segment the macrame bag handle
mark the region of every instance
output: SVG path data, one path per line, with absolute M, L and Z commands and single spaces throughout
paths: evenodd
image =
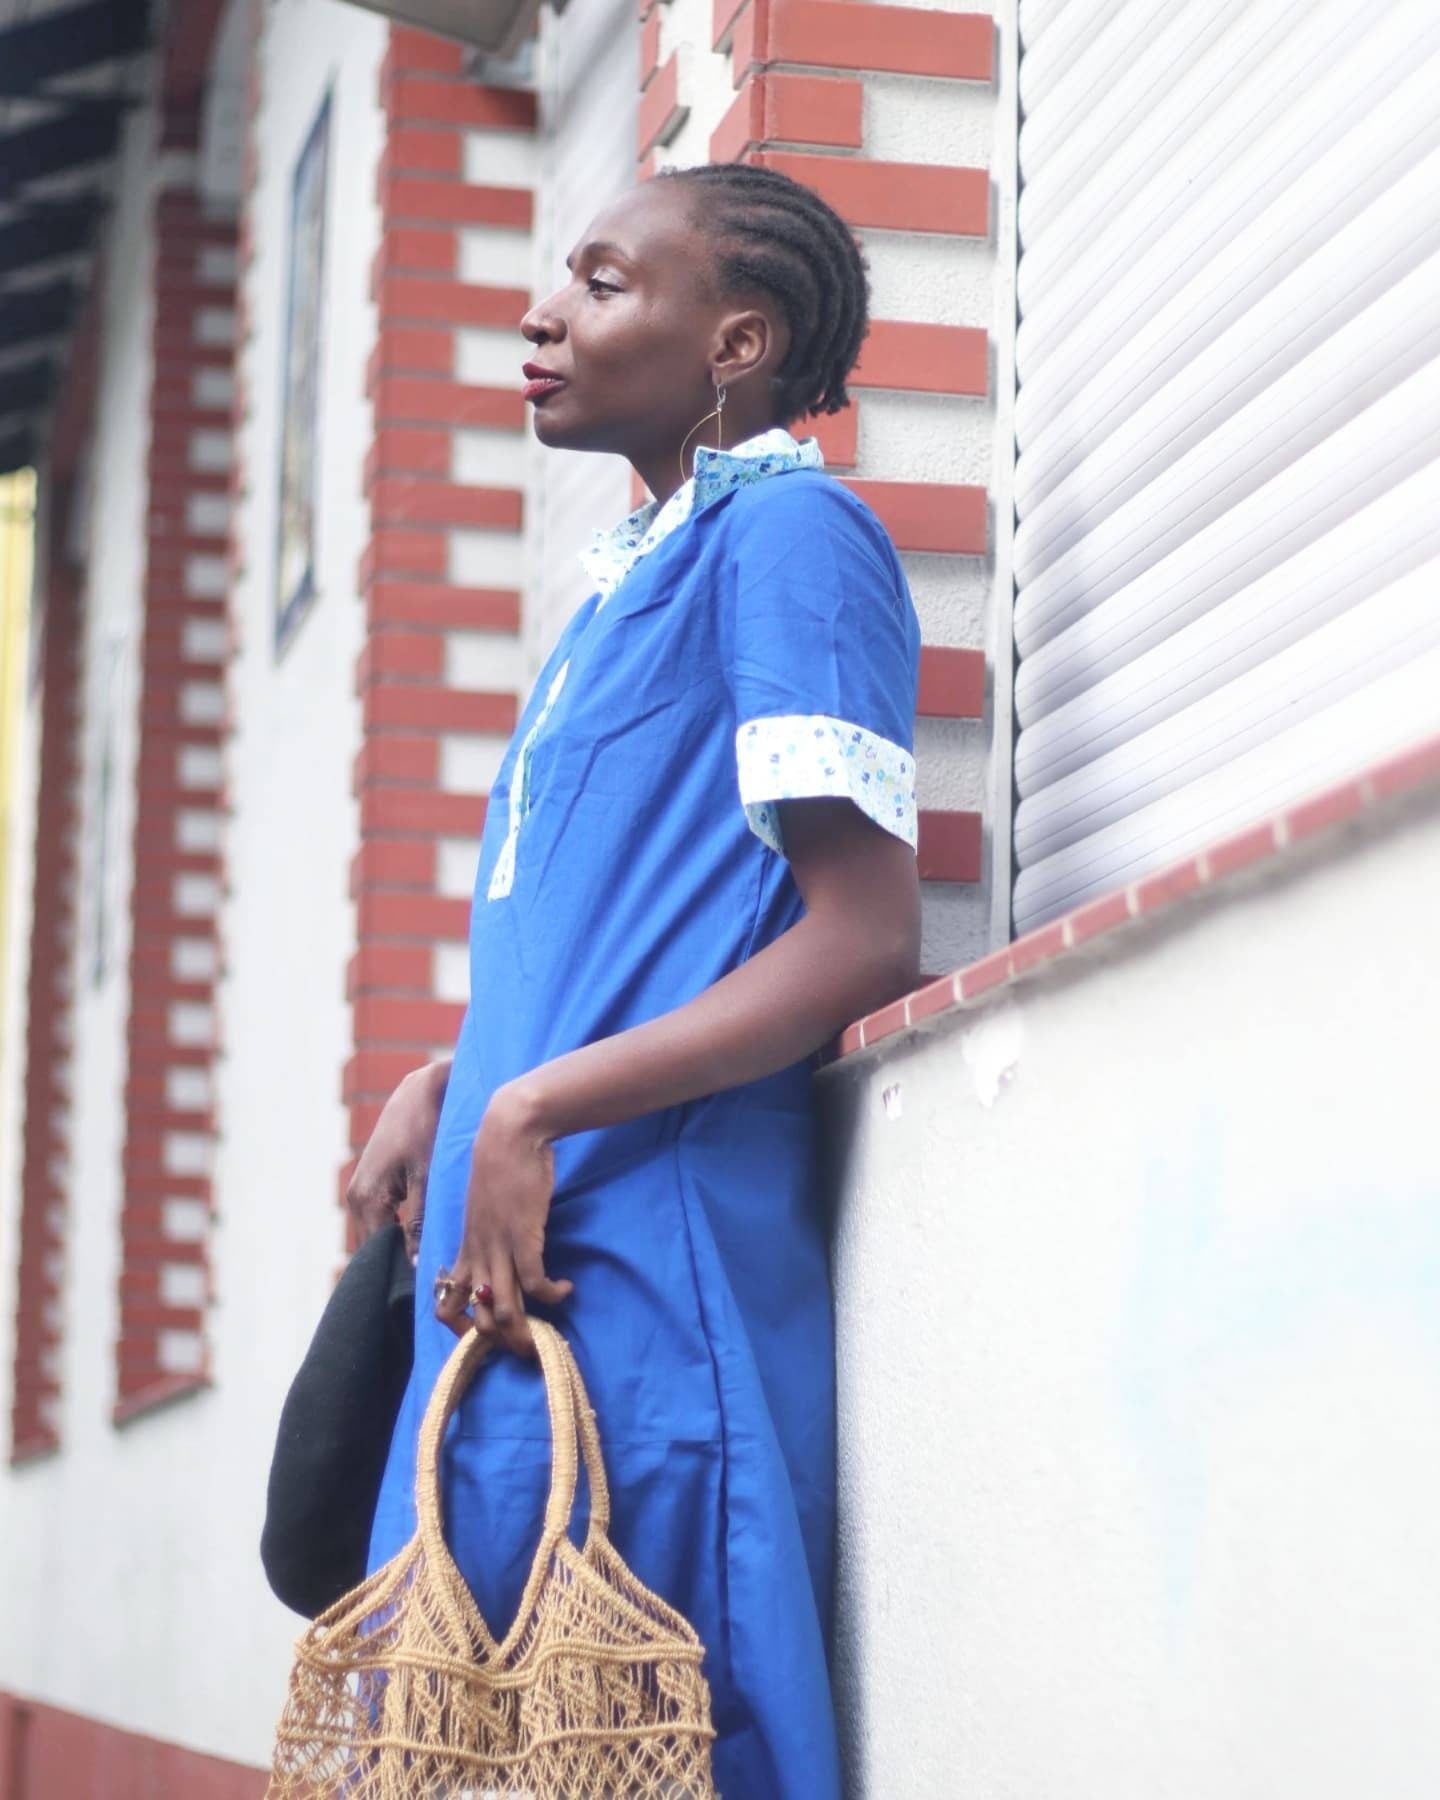
M 589 1488 L 589 1529 L 592 1537 L 609 1531 L 609 1497 L 594 1412 L 570 1346 L 553 1326 L 533 1317 L 529 1322 L 544 1379 L 552 1434 L 551 1484 L 542 1534 L 520 1615 L 523 1619 L 559 1539 L 568 1531 L 574 1507 L 579 1454 L 585 1464 Z M 473 1330 L 460 1341 L 442 1369 L 424 1415 L 419 1440 L 416 1483 L 417 1522 L 427 1557 L 436 1568 L 452 1561 L 444 1540 L 440 1485 L 440 1461 L 446 1428 L 463 1394 L 492 1347 Z

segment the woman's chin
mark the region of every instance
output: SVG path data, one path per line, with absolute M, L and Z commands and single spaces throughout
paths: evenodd
M 536 437 L 544 446 L 558 448 L 583 448 L 583 429 L 577 431 L 572 422 L 568 427 L 562 411 L 559 416 L 552 410 L 557 394 L 548 402 L 533 406 L 533 426 Z
M 617 435 L 594 421 L 585 421 L 552 414 L 548 407 L 534 409 L 534 431 L 539 442 L 546 447 L 575 451 L 624 454 L 615 440 Z

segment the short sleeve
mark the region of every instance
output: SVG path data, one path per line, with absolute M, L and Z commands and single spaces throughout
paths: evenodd
M 916 840 L 914 722 L 919 670 L 919 627 L 898 555 L 874 513 L 831 477 L 806 472 L 779 476 L 746 492 L 734 522 L 734 612 L 729 650 L 730 676 L 737 723 L 736 750 L 739 795 L 751 827 L 770 848 L 783 852 L 776 801 L 825 796 L 849 798 L 873 821 L 914 847 Z

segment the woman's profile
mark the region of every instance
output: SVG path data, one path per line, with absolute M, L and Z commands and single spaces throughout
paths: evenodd
M 572 1344 L 598 1417 L 613 1498 L 612 1541 L 637 1575 L 685 1615 L 704 1641 L 713 1712 L 715 1787 L 729 1800 L 838 1800 L 840 1782 L 827 1660 L 835 1516 L 833 1334 L 809 1060 L 842 1026 L 914 984 L 919 940 L 913 744 L 920 632 L 898 557 L 881 524 L 789 426 L 841 407 L 866 326 L 865 267 L 849 230 L 819 197 L 773 170 L 713 164 L 666 175 L 628 192 L 599 215 L 567 261 L 568 281 L 524 318 L 526 395 L 544 446 L 626 456 L 654 498 L 596 541 L 585 559 L 593 591 L 560 636 L 520 720 L 490 796 L 472 908 L 469 1002 L 452 1060 L 415 1073 L 391 1098 L 357 1168 L 350 1203 L 367 1229 L 424 1186 L 414 1365 L 380 1494 L 369 1559 L 378 1568 L 412 1535 L 416 1428 L 454 1336 L 475 1324 L 503 1344 L 466 1396 L 446 1450 L 444 1510 L 454 1555 L 492 1628 L 507 1628 L 531 1562 L 549 1480 L 550 1436 L 526 1315 L 549 1318 Z

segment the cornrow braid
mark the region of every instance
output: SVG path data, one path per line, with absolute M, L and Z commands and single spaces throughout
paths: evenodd
M 663 171 L 659 178 L 682 182 L 694 190 L 696 219 L 716 246 L 716 277 L 722 292 L 764 292 L 778 302 L 790 330 L 790 345 L 779 372 L 774 378 L 777 416 L 785 422 L 806 414 L 835 413 L 850 404 L 845 382 L 857 359 L 868 324 L 867 266 L 849 229 L 835 211 L 811 189 L 774 169 L 728 162 Z

